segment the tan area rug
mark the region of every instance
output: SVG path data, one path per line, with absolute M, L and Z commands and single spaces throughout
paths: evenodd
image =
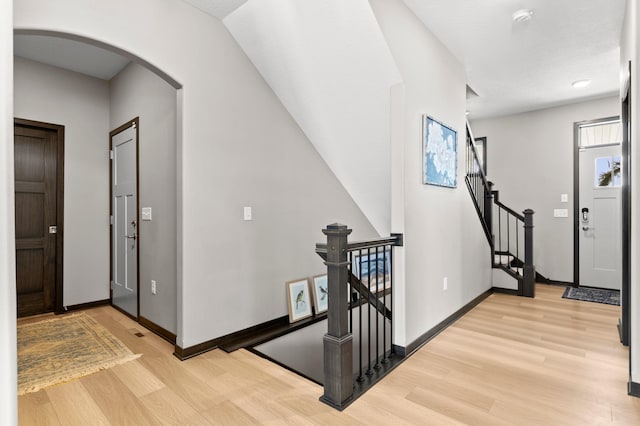
M 142 355 L 135 355 L 119 340 L 88 315 L 81 313 L 17 326 L 18 354 L 18 395 L 35 392 L 43 388 L 82 377 L 135 359 Z

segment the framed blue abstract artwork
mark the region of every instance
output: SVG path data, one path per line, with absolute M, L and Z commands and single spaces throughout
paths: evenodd
M 451 128 L 435 120 L 431 117 L 425 114 L 423 117 L 423 184 L 428 184 L 455 188 L 457 185 L 457 132 Z

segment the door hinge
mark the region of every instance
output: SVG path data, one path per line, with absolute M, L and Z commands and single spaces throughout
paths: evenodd
M 110 287 L 112 291 L 114 288 L 114 282 L 112 279 L 110 282 Z
M 114 218 L 113 215 L 110 215 L 109 219 L 110 225 L 113 225 Z
M 109 150 L 109 159 L 112 160 L 113 160 L 114 156 L 114 154 L 113 150 Z

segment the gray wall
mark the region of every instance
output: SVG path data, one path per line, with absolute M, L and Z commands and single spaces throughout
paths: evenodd
M 22 0 L 16 3 L 13 26 L 18 30 L 43 30 L 65 34 L 79 34 L 104 42 L 147 61 L 179 82 L 177 134 L 177 244 L 178 298 L 177 345 L 188 347 L 286 314 L 285 281 L 321 273 L 324 267 L 313 246 L 324 238 L 321 229 L 329 223 L 340 221 L 353 227 L 355 239 L 376 236 L 375 231 L 220 21 L 178 0 L 140 0 L 133 3 L 126 0 L 90 3 L 80 0 L 60 0 L 53 8 L 44 0 Z M 253 206 L 253 221 L 243 221 L 243 206 Z M 108 199 L 106 185 L 103 199 Z
M 405 317 L 394 320 L 396 344 L 409 344 L 445 318 L 491 287 L 490 250 L 464 181 L 465 127 L 465 74 L 463 66 L 453 56 L 406 6 L 401 0 L 369 0 L 372 8 L 403 78 L 404 86 L 394 86 L 392 93 L 392 231 L 405 233 L 405 247 L 398 250 L 395 267 L 398 272 L 394 313 L 404 313 Z M 457 188 L 453 189 L 422 184 L 422 114 L 427 114 L 457 129 L 458 157 Z M 445 276 L 448 280 L 448 290 L 442 289 Z
M 15 57 L 14 88 L 15 94 L 14 111 L 15 117 L 58 124 L 65 126 L 64 222 L 64 306 L 109 299 L 109 272 L 108 171 L 109 87 L 106 81 L 17 57 Z
M 139 228 L 140 315 L 175 334 L 177 315 L 176 229 L 176 90 L 162 79 L 142 66 L 131 63 L 110 81 L 110 126 L 112 130 L 137 116 L 139 117 L 139 206 L 152 208 L 152 221 L 140 221 Z M 155 280 L 157 285 L 157 295 L 151 293 L 151 280 Z
M 15 235 L 14 219 L 15 215 L 14 205 L 13 136 L 13 55 L 12 1 L 0 2 L 0 94 L 0 164 L 0 236 L 0 296 L 0 374 L 0 424 L 12 426 L 17 424 L 17 373 L 16 350 L 16 302 L 15 279 L 15 240 L 9 236 Z
M 500 193 L 501 202 L 519 212 L 531 207 L 534 211 L 534 259 L 537 271 L 548 278 L 573 283 L 573 126 L 575 122 L 619 115 L 620 103 L 618 96 L 600 99 L 498 118 L 472 121 L 471 126 L 475 137 L 487 136 L 487 154 L 488 176 Z M 569 218 L 553 218 L 553 209 L 569 209 Z M 560 203 L 561 194 L 569 194 L 569 203 Z

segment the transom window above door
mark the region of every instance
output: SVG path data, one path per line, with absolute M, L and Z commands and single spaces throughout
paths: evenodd
M 622 130 L 620 120 L 613 120 L 609 121 L 606 121 L 581 125 L 580 127 L 579 142 L 579 148 L 586 148 L 605 145 L 620 144 L 622 139 Z

